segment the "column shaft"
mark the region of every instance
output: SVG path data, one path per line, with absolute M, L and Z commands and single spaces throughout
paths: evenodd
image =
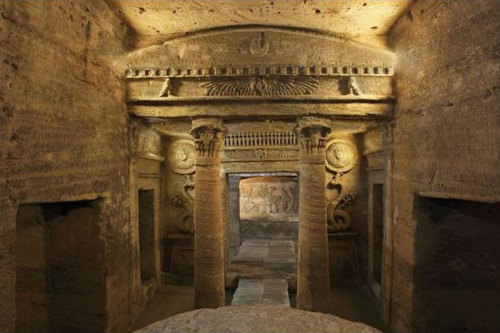
M 299 233 L 298 246 L 297 298 L 297 308 L 310 311 L 329 312 L 329 293 L 330 289 L 329 274 L 327 219 L 325 188 L 324 139 L 330 129 L 324 127 L 319 126 L 302 128 L 300 132 L 302 139 L 302 157 L 300 167 Z
M 196 148 L 196 155 L 195 191 L 194 212 L 195 238 L 194 244 L 195 250 L 195 269 L 194 276 L 195 298 L 195 308 L 215 308 L 225 305 L 224 260 L 223 237 L 223 226 L 221 216 L 221 206 L 220 151 L 223 140 L 223 128 L 219 121 L 201 119 L 193 121 L 193 128 L 191 132 L 195 140 Z
M 198 165 L 196 169 L 195 184 L 194 218 L 195 230 L 195 272 L 194 276 L 195 292 L 195 308 L 214 308 L 225 305 L 224 274 L 223 241 L 221 213 L 221 199 L 220 166 L 210 166 Z

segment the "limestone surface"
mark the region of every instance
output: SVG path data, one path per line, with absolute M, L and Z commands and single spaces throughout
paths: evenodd
M 195 333 L 210 332 L 243 333 L 249 332 L 271 333 L 278 332 L 285 333 L 289 332 L 314 333 L 372 333 L 381 332 L 365 324 L 348 321 L 332 315 L 304 311 L 285 307 L 278 305 L 252 305 L 250 306 L 230 306 L 213 309 L 202 309 L 181 314 L 153 324 L 135 332 L 136 333 Z

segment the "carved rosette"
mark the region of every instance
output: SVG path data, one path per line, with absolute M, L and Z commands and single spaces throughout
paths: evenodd
M 193 121 L 193 126 L 191 132 L 195 142 L 196 160 L 195 165 L 214 165 L 220 163 L 220 152 L 222 148 L 224 140 L 224 137 L 226 130 L 219 119 L 197 119 Z

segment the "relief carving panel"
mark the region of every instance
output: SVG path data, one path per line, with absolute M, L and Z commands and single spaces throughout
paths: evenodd
M 326 154 L 326 166 L 332 171 L 337 172 L 345 172 L 351 170 L 358 161 L 359 157 L 358 151 L 355 145 L 351 141 L 342 139 L 334 139 L 329 141 L 326 145 L 325 156 Z
M 240 181 L 240 219 L 244 220 L 259 221 L 298 221 L 298 188 L 296 179 L 293 177 L 254 177 L 246 179 Z
M 327 207 L 327 214 L 328 228 L 329 232 L 343 232 L 351 230 L 352 224 L 352 218 L 347 209 L 354 204 L 358 194 L 356 186 L 353 183 L 353 176 L 356 180 L 357 176 L 353 174 L 353 169 L 357 164 L 359 160 L 359 153 L 355 144 L 351 139 L 345 138 L 335 138 L 330 140 L 326 143 L 325 156 L 325 160 L 328 173 L 330 179 L 326 187 L 329 200 Z
M 318 80 L 314 78 L 305 76 L 293 76 L 289 77 L 271 76 L 266 77 L 258 76 L 253 77 L 225 78 L 214 79 L 209 82 L 200 84 L 205 90 L 205 96 L 270 96 L 311 95 L 318 87 Z
M 170 169 L 176 173 L 181 174 L 189 174 L 195 171 L 195 150 L 194 141 L 187 139 L 178 139 L 171 144 L 168 153 L 168 161 Z

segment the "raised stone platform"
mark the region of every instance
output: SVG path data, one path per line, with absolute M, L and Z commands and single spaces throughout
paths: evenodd
M 231 305 L 244 305 L 267 304 L 274 304 L 286 306 L 290 307 L 290 302 L 288 292 L 288 282 L 284 279 L 278 279 L 269 278 L 265 279 L 239 279 L 238 287 L 233 297 Z
M 295 242 L 291 240 L 273 240 L 257 239 L 255 240 L 248 240 L 243 242 L 237 255 L 231 262 L 228 273 L 227 280 L 236 279 L 286 279 L 290 288 L 294 289 L 296 285 L 296 259 Z
M 241 306 L 228 306 L 215 309 L 202 309 L 184 313 L 153 324 L 135 332 L 136 333 L 191 333 L 214 332 L 237 333 L 293 333 L 299 332 L 304 333 L 380 333 L 380 331 L 364 324 L 349 321 L 332 315 L 299 310 L 278 305 L 243 305 Z

